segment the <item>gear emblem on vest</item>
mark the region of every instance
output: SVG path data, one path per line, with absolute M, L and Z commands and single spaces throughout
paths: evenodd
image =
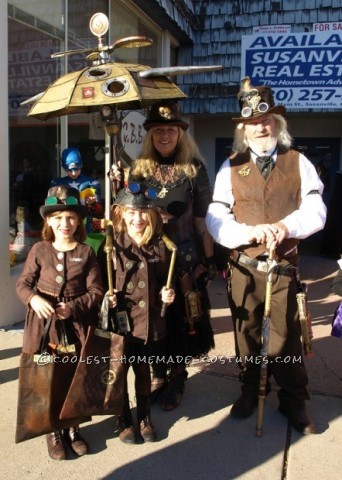
M 247 177 L 250 173 L 250 168 L 248 166 L 244 166 L 241 170 L 238 171 L 238 174 L 245 177 L 246 175 Z

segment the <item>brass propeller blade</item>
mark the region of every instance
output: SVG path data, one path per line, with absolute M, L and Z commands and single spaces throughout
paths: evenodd
M 57 52 L 53 54 L 51 54 L 51 58 L 57 58 L 62 57 L 67 55 L 71 55 L 85 53 L 89 52 L 98 51 L 98 47 L 95 47 L 91 48 L 87 48 L 70 50 L 62 52 Z
M 150 46 L 153 44 L 153 40 L 145 36 L 132 36 L 130 37 L 126 37 L 115 41 L 110 48 L 114 49 L 123 48 L 138 48 Z
M 150 46 L 153 44 L 153 40 L 145 36 L 132 36 L 119 39 L 109 46 L 100 46 L 91 48 L 87 48 L 70 50 L 62 52 L 58 52 L 51 54 L 51 58 L 59 58 L 68 55 L 80 54 L 89 52 L 93 53 L 97 53 L 106 51 L 111 54 L 114 49 L 125 48 L 138 48 Z

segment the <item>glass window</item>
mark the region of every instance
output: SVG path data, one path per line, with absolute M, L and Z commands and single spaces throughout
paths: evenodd
M 110 38 L 111 43 L 121 38 L 132 36 L 141 35 L 146 36 L 153 41 L 153 45 L 142 48 L 126 48 L 115 50 L 115 61 L 119 62 L 136 63 L 155 67 L 160 66 L 158 56 L 161 46 L 161 31 L 158 31 L 146 17 L 142 16 L 141 12 L 130 10 L 119 1 L 111 0 L 111 7 Z
M 82 169 L 82 174 L 92 177 L 100 181 L 101 187 L 101 198 L 104 199 L 105 181 L 105 154 L 104 129 L 99 120 L 99 115 L 94 112 L 89 114 L 75 114 L 68 116 L 68 145 L 78 148 L 81 154 L 83 166 Z M 91 32 L 89 26 L 89 22 L 92 16 L 97 12 L 101 12 L 108 16 L 108 0 L 82 0 L 82 14 L 80 14 L 80 4 L 79 0 L 68 0 L 68 37 L 67 50 L 86 49 L 86 51 L 66 56 L 67 66 L 69 72 L 78 71 L 90 66 L 92 63 L 87 60 L 87 56 L 91 53 L 91 49 L 98 46 L 98 40 Z M 108 45 L 108 36 L 102 40 L 104 45 Z
M 82 0 L 82 15 L 80 15 L 80 2 L 75 0 L 52 0 L 46 3 L 39 0 L 13 0 L 8 3 L 8 64 L 9 110 L 10 214 L 10 257 L 11 265 L 22 262 L 33 244 L 40 239 L 42 220 L 39 214 L 39 208 L 44 202 L 51 180 L 60 175 L 60 145 L 66 143 L 61 136 L 63 132 L 60 127 L 61 120 L 57 118 L 45 122 L 26 116 L 33 104 L 19 105 L 24 101 L 46 90 L 48 86 L 65 72 L 65 63 L 69 71 L 78 70 L 87 66 L 86 54 L 74 56 L 58 59 L 51 59 L 51 53 L 71 49 L 96 45 L 97 41 L 89 30 L 89 20 L 94 12 L 101 11 L 107 14 L 108 0 Z M 97 171 L 99 161 L 103 160 L 103 133 L 100 141 L 89 140 L 89 115 L 77 116 L 71 117 L 68 135 L 70 145 L 78 146 L 84 155 L 85 173 Z M 68 42 L 65 41 L 65 30 L 68 24 Z M 68 17 L 65 12 L 65 5 L 68 5 Z M 84 17 L 89 10 L 89 18 Z
M 77 49 L 90 49 L 98 45 L 98 41 L 89 29 L 89 20 L 95 12 L 102 12 L 109 16 L 109 6 L 111 15 L 109 32 L 103 40 L 104 45 L 109 45 L 121 38 L 136 35 L 143 35 L 153 39 L 153 45 L 145 48 L 124 48 L 115 50 L 110 59 L 114 62 L 145 64 L 152 67 L 161 65 L 160 61 L 162 36 L 158 28 L 130 4 L 129 10 L 122 0 L 53 0 L 49 2 L 38 0 L 12 0 L 8 2 L 9 48 L 8 54 L 10 183 L 10 242 L 11 264 L 22 262 L 33 244 L 40 239 L 42 220 L 39 214 L 39 208 L 43 203 L 52 179 L 66 174 L 60 166 L 61 145 L 75 146 L 80 150 L 83 163 L 82 173 L 96 178 L 100 181 L 102 198 L 104 197 L 105 172 L 105 160 L 104 129 L 100 122 L 98 113 L 68 115 L 65 119 L 57 118 L 50 119 L 45 122 L 27 115 L 33 103 L 21 105 L 22 102 L 44 91 L 58 78 L 67 72 L 78 71 L 90 65 L 87 56 L 92 50 L 59 58 L 51 59 L 51 53 Z
M 43 203 L 52 174 L 56 156 L 55 152 L 58 136 L 58 122 L 54 121 L 47 124 L 27 117 L 30 105 L 20 106 L 21 102 L 45 90 L 57 76 L 57 66 L 50 58 L 51 51 L 59 48 L 61 39 L 64 35 L 62 22 L 62 4 L 60 0 L 44 4 L 39 1 L 22 0 L 8 3 L 8 46 L 9 126 L 10 195 L 10 254 L 11 264 L 23 261 L 33 243 L 40 239 L 41 220 L 38 207 Z

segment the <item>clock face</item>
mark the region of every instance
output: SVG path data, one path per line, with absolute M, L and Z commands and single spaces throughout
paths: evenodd
M 101 113 L 103 117 L 110 117 L 112 113 L 112 109 L 108 106 L 103 106 L 101 109 Z
M 89 27 L 91 31 L 95 36 L 99 37 L 104 35 L 107 33 L 109 26 L 109 21 L 106 15 L 100 12 L 99 13 L 95 13 L 91 18 L 90 20 Z

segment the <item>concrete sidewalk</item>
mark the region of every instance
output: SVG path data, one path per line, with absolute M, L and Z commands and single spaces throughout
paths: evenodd
M 210 287 L 210 292 L 216 347 L 204 361 L 195 363 L 189 368 L 189 376 L 183 401 L 175 411 L 163 412 L 157 404 L 152 407 L 152 416 L 158 435 L 157 443 L 130 445 L 122 444 L 113 434 L 114 421 L 112 417 L 95 417 L 81 428 L 92 449 L 90 454 L 81 458 L 70 456 L 67 461 L 57 462 L 49 459 L 44 436 L 15 445 L 14 440 L 15 430 L 19 356 L 22 340 L 22 331 L 18 328 L 0 330 L 0 359 L 1 381 L 0 390 L 2 405 L 0 446 L 2 454 L 1 478 L 14 480 L 47 478 L 54 480 L 65 478 L 76 480 L 133 480 L 141 478 L 152 480 L 191 480 L 207 480 L 212 477 L 216 480 L 240 479 L 247 480 L 314 480 L 324 478 L 331 480 L 340 478 L 337 460 L 340 456 L 340 440 L 342 436 L 342 381 L 341 340 L 330 336 L 332 314 L 340 299 L 330 294 L 330 283 L 337 269 L 336 261 L 326 258 L 302 255 L 302 279 L 309 283 L 309 307 L 312 314 L 314 335 L 313 346 L 314 356 L 306 361 L 310 379 L 311 401 L 307 404 L 317 427 L 317 435 L 301 436 L 288 427 L 287 420 L 277 411 L 276 384 L 266 401 L 263 435 L 260 439 L 255 437 L 255 415 L 242 421 L 229 417 L 231 405 L 239 394 L 238 369 L 234 359 L 233 336 L 223 281 L 220 277 Z M 133 376 L 130 372 L 130 391 L 133 399 Z

